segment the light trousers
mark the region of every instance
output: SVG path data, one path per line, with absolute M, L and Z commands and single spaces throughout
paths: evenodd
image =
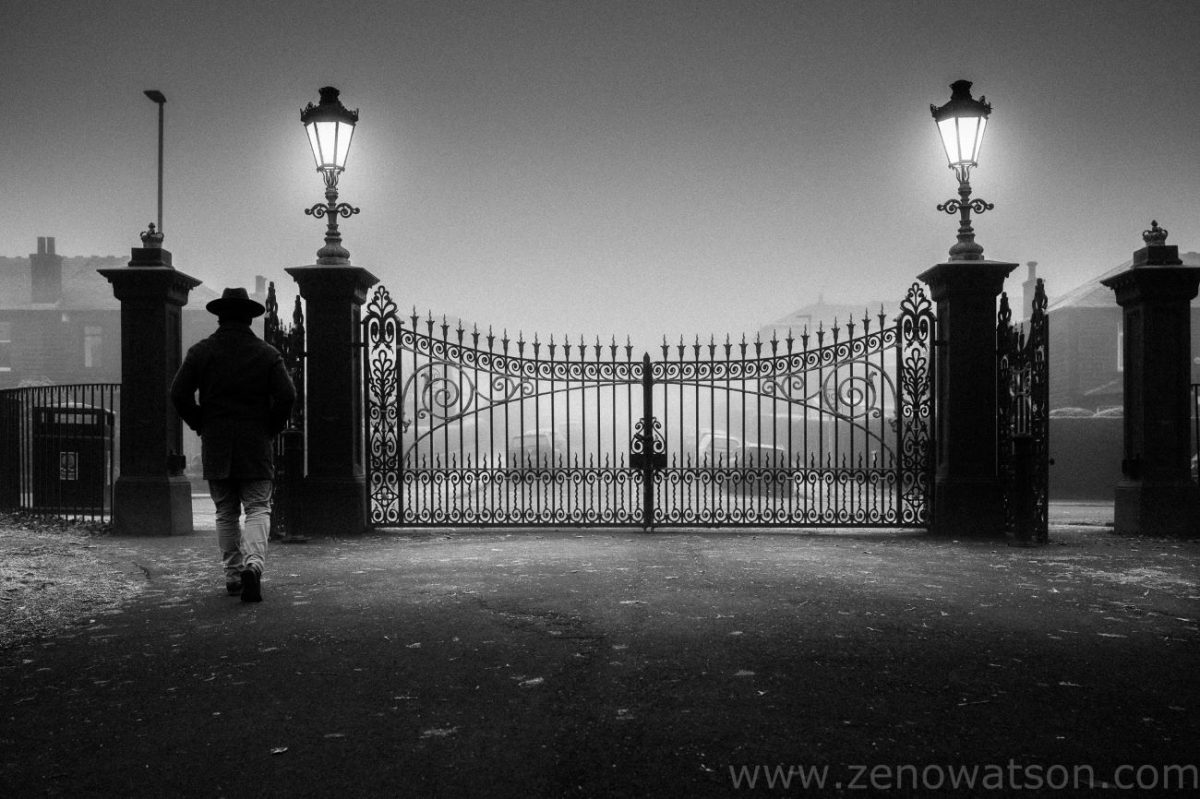
M 264 571 L 268 542 L 273 484 L 270 479 L 226 479 L 209 481 L 210 493 L 216 507 L 216 526 L 223 567 L 227 581 L 237 580 L 244 569 L 254 567 L 260 574 Z M 242 524 L 243 509 L 245 518 Z

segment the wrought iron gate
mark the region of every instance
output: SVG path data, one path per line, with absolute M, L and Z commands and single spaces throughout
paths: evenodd
M 305 336 L 304 315 L 300 297 L 296 296 L 291 325 L 282 324 L 274 283 L 270 282 L 264 319 L 264 340 L 274 346 L 280 352 L 296 390 L 296 400 L 287 427 L 273 442 L 276 475 L 271 522 L 271 537 L 291 541 L 303 540 L 303 516 L 300 506 L 301 486 L 304 476 L 305 456 L 304 444 L 305 392 L 304 348 Z
M 1027 330 L 1022 326 L 1013 327 L 1007 295 L 1001 294 L 997 331 L 997 448 L 1007 536 L 1011 543 L 1022 545 L 1042 544 L 1048 540 L 1049 413 L 1049 377 L 1047 300 L 1042 279 L 1038 278 Z
M 883 313 L 838 327 L 765 341 L 664 343 L 659 360 L 635 358 L 630 343 L 526 339 L 413 315 L 402 316 L 385 288 L 376 288 L 364 316 L 367 465 L 372 523 L 377 526 L 467 525 L 686 526 L 925 526 L 930 513 L 933 312 L 923 290 L 914 283 L 891 324 Z

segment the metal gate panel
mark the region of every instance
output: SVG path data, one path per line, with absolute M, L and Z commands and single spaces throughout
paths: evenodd
M 662 393 L 655 406 L 661 409 L 668 464 L 655 473 L 654 525 L 919 526 L 928 521 L 929 458 L 932 391 L 930 361 L 933 320 L 931 305 L 915 284 L 903 303 L 900 317 L 891 325 L 883 313 L 782 340 L 695 343 L 662 347 L 662 360 L 653 364 L 651 377 Z
M 367 434 L 372 521 L 377 525 L 640 525 L 642 520 L 642 472 L 630 465 L 629 443 L 641 415 L 643 364 L 632 359 L 632 347 L 586 342 L 524 340 L 435 321 L 432 317 L 400 316 L 386 290 L 378 289 L 368 305 L 365 320 L 367 355 Z
M 677 525 L 816 525 L 921 526 L 929 519 L 933 316 L 930 303 L 915 283 L 892 324 L 882 313 L 844 326 L 768 341 L 663 345 L 661 360 L 634 359 L 631 344 L 527 340 L 416 315 L 401 316 L 386 289 L 376 289 L 364 315 L 367 453 L 372 522 L 377 525 L 624 525 L 650 527 Z

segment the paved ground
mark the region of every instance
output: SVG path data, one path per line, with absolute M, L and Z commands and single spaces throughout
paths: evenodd
M 1200 542 L 1116 538 L 1104 525 L 1112 511 L 1088 506 L 1055 506 L 1052 545 L 1033 551 L 980 542 L 936 540 L 914 532 L 674 533 L 610 532 L 383 534 L 273 547 L 261 606 L 224 597 L 211 531 L 174 539 L 104 539 L 112 565 L 137 575 L 143 587 L 124 607 L 85 619 L 61 635 L 0 653 L 0 796 L 651 796 L 800 795 L 800 779 L 825 779 L 825 793 L 864 794 L 860 787 L 902 787 L 900 795 L 924 795 L 953 777 L 947 766 L 976 767 L 973 795 L 1038 795 L 1047 783 L 1189 779 L 1189 771 L 1156 771 L 1156 764 L 1200 765 Z

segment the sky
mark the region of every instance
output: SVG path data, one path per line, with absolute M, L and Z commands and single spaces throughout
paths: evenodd
M 165 93 L 164 243 L 178 268 L 217 290 L 268 276 L 286 299 L 296 291 L 284 268 L 313 263 L 325 225 L 302 211 L 324 197 L 298 114 L 328 84 L 360 115 L 339 198 L 362 209 L 340 226 L 353 263 L 377 276 L 400 306 L 539 337 L 630 338 L 640 350 L 680 336 L 749 332 L 815 300 L 866 305 L 900 298 L 921 271 L 946 259 L 958 222 L 934 207 L 957 194 L 928 106 L 946 102 L 953 80 L 969 79 L 994 107 L 972 186 L 994 209 L 974 220 L 988 259 L 1037 263 L 1052 298 L 1127 260 L 1154 218 L 1182 250 L 1200 250 L 1200 142 L 1194 117 L 1200 102 L 1200 2 L 1075 2 L 783 2 L 433 1 L 0 0 L 0 153 L 0 255 L 28 255 L 40 236 L 54 236 L 61 255 L 127 255 L 156 213 L 158 111 L 143 90 Z M 1009 282 L 1018 297 L 1023 265 Z

